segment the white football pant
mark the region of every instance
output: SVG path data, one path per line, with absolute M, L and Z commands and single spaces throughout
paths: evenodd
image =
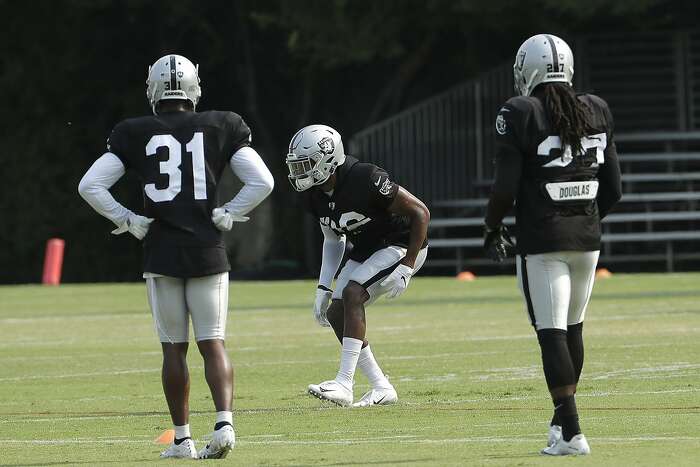
M 332 296 L 333 300 L 342 300 L 342 293 L 349 281 L 353 281 L 363 286 L 371 297 L 364 303 L 368 306 L 381 296 L 388 292 L 391 288 L 380 286 L 381 282 L 394 271 L 406 255 L 407 249 L 399 246 L 390 246 L 374 252 L 368 259 L 361 263 L 353 260 L 348 260 L 340 272 L 336 281 L 335 289 Z M 418 272 L 426 260 L 428 247 L 421 249 L 417 256 L 412 276 Z
M 536 330 L 553 328 L 567 330 L 567 326 L 577 324 L 583 321 L 593 287 L 599 251 L 562 251 L 549 253 L 519 256 L 516 259 L 517 274 L 519 287 L 524 297 L 531 322 Z
M 215 339 L 224 340 L 228 308 L 228 293 L 229 287 L 228 272 L 193 278 L 179 278 L 156 275 L 147 276 L 146 280 L 148 296 L 156 329 L 162 343 L 178 343 L 189 342 L 189 318 L 191 317 L 196 341 Z

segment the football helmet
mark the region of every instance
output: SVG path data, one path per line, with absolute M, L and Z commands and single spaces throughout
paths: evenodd
M 574 64 L 572 51 L 565 41 L 560 38 L 550 34 L 538 34 L 527 39 L 518 50 L 513 68 L 515 89 L 521 96 L 529 96 L 538 84 L 550 82 L 563 82 L 571 85 L 574 72 Z
M 289 172 L 288 178 L 295 189 L 300 192 L 325 182 L 345 160 L 346 157 L 340 133 L 327 125 L 309 125 L 298 131 L 291 140 L 286 160 Z
M 195 108 L 201 96 L 200 79 L 198 75 L 198 65 L 194 65 L 191 61 L 180 55 L 169 54 L 159 58 L 148 70 L 146 95 L 154 114 L 156 114 L 156 107 L 159 101 L 177 99 L 190 101 Z

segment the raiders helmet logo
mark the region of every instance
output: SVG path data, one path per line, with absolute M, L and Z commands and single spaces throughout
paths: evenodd
M 516 61 L 516 65 L 519 71 L 522 71 L 524 65 L 524 61 L 526 56 L 526 51 L 522 50 L 518 55 Z
M 318 145 L 322 153 L 326 155 L 332 154 L 333 153 L 335 149 L 335 145 L 331 137 L 325 137 L 319 141 Z

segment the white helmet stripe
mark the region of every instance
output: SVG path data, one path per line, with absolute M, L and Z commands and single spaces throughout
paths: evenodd
M 558 72 L 559 70 L 558 55 L 555 43 L 553 39 L 549 34 L 545 34 L 545 36 L 550 46 L 551 50 L 553 63 L 552 62 L 554 72 Z

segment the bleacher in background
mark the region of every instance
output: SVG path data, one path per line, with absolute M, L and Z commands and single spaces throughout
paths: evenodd
M 601 263 L 621 268 L 670 269 L 700 266 L 700 83 L 700 31 L 579 38 L 574 44 L 576 63 L 575 84 L 577 89 L 595 92 L 608 100 L 616 120 L 616 137 L 623 175 L 623 200 L 605 220 Z M 364 130 L 350 140 L 350 153 L 388 168 L 399 183 L 404 184 L 428 203 L 433 214 L 430 233 L 432 250 L 427 268 L 458 271 L 476 267 L 494 267 L 481 256 L 481 229 L 492 173 L 491 160 L 495 135 L 493 122 L 500 105 L 512 95 L 512 66 L 510 62 Z

